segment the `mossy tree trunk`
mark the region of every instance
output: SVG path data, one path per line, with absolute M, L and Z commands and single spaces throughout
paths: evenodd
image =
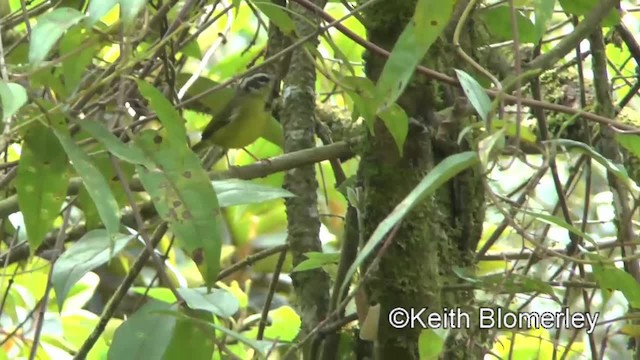
M 481 234 L 484 211 L 484 197 L 480 171 L 466 171 L 446 184 L 433 196 L 420 203 L 403 221 L 393 235 L 389 246 L 366 284 L 369 304 L 381 304 L 380 321 L 376 346 L 376 359 L 418 359 L 418 340 L 421 329 L 394 329 L 387 321 L 389 310 L 398 307 L 419 309 L 425 307 L 429 308 L 425 315 L 431 312 L 441 312 L 443 308 L 465 307 L 461 310 L 471 312 L 474 301 L 472 293 L 442 293 L 442 285 L 461 281 L 453 273 L 454 268 L 468 266 Z M 451 146 L 444 150 L 433 137 L 438 131 L 437 111 L 453 105 L 453 101 L 461 94 L 457 89 L 446 88 L 417 73 L 398 102 L 409 116 L 419 122 L 422 126 L 411 126 L 402 157 L 398 154 L 393 139 L 380 120 L 375 126 L 375 136 L 370 136 L 369 146 L 360 163 L 361 180 L 365 187 L 364 222 L 364 235 L 367 239 L 377 226 L 437 163 L 451 154 Z M 415 7 L 415 1 L 401 2 L 380 2 L 368 8 L 364 15 L 369 41 L 390 50 L 412 15 Z M 451 333 L 447 342 L 446 358 L 476 358 L 482 354 L 481 333 L 462 329 Z M 457 58 L 453 46 L 446 46 L 452 36 L 445 34 L 429 51 L 423 62 L 426 66 L 453 75 L 452 60 Z M 384 67 L 386 59 L 376 54 L 365 53 L 366 75 L 375 82 Z M 455 147 L 457 134 L 450 134 L 450 143 Z

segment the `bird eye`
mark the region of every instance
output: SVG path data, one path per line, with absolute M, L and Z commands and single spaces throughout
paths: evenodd
M 259 90 L 260 89 L 270 82 L 271 78 L 268 74 L 260 73 L 250 77 L 246 79 L 242 82 L 241 86 L 244 90 L 249 91 Z

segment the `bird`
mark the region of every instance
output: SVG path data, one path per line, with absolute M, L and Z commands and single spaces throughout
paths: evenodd
M 212 119 L 203 130 L 200 141 L 192 147 L 192 151 L 199 154 L 215 145 L 219 146 L 225 149 L 243 149 L 263 135 L 265 128 L 271 117 L 270 94 L 273 77 L 265 73 L 256 73 L 243 79 L 237 87 L 231 99 Z

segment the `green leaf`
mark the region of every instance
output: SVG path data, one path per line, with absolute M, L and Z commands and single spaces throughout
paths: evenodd
M 398 149 L 400 156 L 404 155 L 403 154 L 404 143 L 408 134 L 408 128 L 409 120 L 403 109 L 395 103 L 380 113 L 379 116 L 392 136 Z
M 187 319 L 178 318 L 171 342 L 164 353 L 163 360 L 181 360 L 185 359 L 185 351 L 188 351 L 188 358 L 196 360 L 211 360 L 213 352 L 216 348 L 214 338 L 211 333 L 208 332 L 208 328 L 200 326 L 196 326 L 193 322 Z M 209 313 L 200 311 L 199 312 L 189 311 L 190 318 L 196 317 L 201 320 L 206 321 L 210 320 L 211 316 Z
M 513 40 L 514 36 L 512 28 L 511 13 L 508 5 L 503 5 L 501 6 L 495 6 L 484 10 L 480 12 L 481 16 L 489 31 L 499 41 Z M 539 39 L 537 29 L 528 17 L 516 10 L 516 20 L 519 39 L 520 43 L 530 43 L 535 44 Z
M 326 265 L 335 264 L 339 262 L 340 257 L 340 253 L 332 253 L 310 252 L 303 254 L 308 258 L 300 263 L 290 272 L 305 271 L 320 268 Z
M 75 311 L 86 306 L 93 297 L 100 281 L 100 277 L 96 273 L 88 272 L 75 282 L 70 288 L 66 294 L 64 301 L 64 305 L 61 309 L 58 305 L 57 295 L 54 290 L 52 294 L 48 308 L 52 311 L 57 311 L 61 313 Z
M 142 80 L 137 80 L 138 87 L 140 92 L 149 102 L 150 108 L 154 110 L 163 125 L 167 135 L 166 140 L 178 147 L 187 147 L 187 136 L 184 121 L 176 109 L 164 96 L 160 91 L 147 82 Z
M 109 237 L 113 239 L 118 232 L 120 223 L 120 213 L 118 204 L 109 186 L 109 184 L 100 171 L 92 162 L 90 157 L 78 146 L 68 134 L 62 131 L 55 130 L 55 133 L 77 172 L 82 179 L 85 187 L 95 204 L 99 215 L 107 230 Z
M 603 166 L 614 175 L 624 182 L 627 186 L 634 187 L 634 182 L 629 177 L 623 165 L 615 164 L 603 156 L 593 148 L 581 142 L 567 139 L 555 139 L 546 141 L 543 143 L 548 143 L 555 144 L 559 146 L 564 146 L 568 148 L 573 148 L 589 156 Z
M 155 130 L 146 130 L 141 133 L 135 142 L 138 146 L 154 164 L 154 168 L 146 168 L 140 165 L 136 166 L 136 171 L 162 219 L 168 222 L 171 230 L 176 237 L 180 246 L 193 255 L 196 250 L 203 250 L 205 262 L 200 269 L 208 287 L 215 283 L 219 269 L 220 255 L 222 242 L 221 235 L 221 220 L 217 197 L 213 187 L 197 156 L 184 145 L 175 146 Z
M 596 241 L 587 234 L 583 232 L 579 229 L 571 224 L 567 223 L 565 220 L 560 218 L 556 216 L 545 214 L 532 212 L 524 210 L 521 210 L 521 212 L 526 214 L 532 216 L 537 219 L 548 224 L 559 226 L 591 243 L 593 245 L 597 247 L 598 245 Z
M 498 119 L 493 119 L 491 122 L 492 129 L 496 130 L 505 129 L 505 134 L 512 137 L 516 137 L 516 133 L 517 123 L 510 121 L 506 121 Z M 537 136 L 533 130 L 525 126 L 520 125 L 520 136 L 521 140 L 534 144 L 537 142 Z
M 177 290 L 186 302 L 188 307 L 195 310 L 204 310 L 223 318 L 231 318 L 239 309 L 239 304 L 237 299 L 232 294 L 225 290 L 217 289 L 213 289 L 211 293 L 207 293 L 207 288 L 178 288 Z
M 633 134 L 616 134 L 615 138 L 618 143 L 630 152 L 636 157 L 640 157 L 640 136 Z
M 301 325 L 301 319 L 294 309 L 289 306 L 282 306 L 268 312 L 268 319 L 270 320 L 270 324 L 264 328 L 264 339 L 277 339 L 281 342 L 289 342 L 293 341 L 300 331 Z M 247 337 L 255 338 L 257 335 L 258 327 L 256 326 L 246 333 Z
M 2 121 L 4 122 L 16 113 L 27 101 L 27 93 L 24 87 L 16 83 L 5 82 L 0 79 L 0 99 L 2 107 L 1 109 L 2 113 Z
M 341 286 L 341 293 L 348 289 L 352 277 L 361 265 L 377 247 L 383 240 L 386 234 L 395 226 L 419 203 L 439 189 L 442 185 L 455 176 L 466 169 L 478 164 L 479 160 L 476 152 L 463 152 L 448 157 L 436 165 L 420 182 L 394 209 L 377 227 L 349 269 Z
M 256 7 L 268 17 L 270 21 L 274 23 L 282 32 L 286 36 L 293 35 L 295 30 L 295 26 L 293 21 L 286 10 L 279 6 L 269 1 L 252 1 Z
M 175 316 L 179 319 L 184 319 L 193 323 L 202 325 L 222 333 L 231 339 L 236 340 L 241 343 L 248 346 L 257 352 L 262 357 L 264 357 L 268 351 L 272 349 L 273 345 L 272 341 L 258 341 L 250 339 L 237 332 L 231 330 L 225 326 L 218 325 L 218 324 L 187 316 L 179 312 L 173 312 L 170 314 Z
M 63 36 L 59 46 L 61 57 L 69 54 L 73 52 L 74 54 L 62 61 L 62 71 L 64 78 L 64 86 L 70 94 L 77 89 L 76 88 L 89 68 L 93 58 L 98 49 L 98 44 L 94 43 L 97 39 L 94 35 L 86 33 L 83 27 L 77 27 L 70 30 Z M 85 47 L 78 52 L 77 50 L 82 47 Z
M 484 121 L 486 125 L 488 122 L 488 116 L 491 109 L 491 101 L 484 89 L 472 76 L 461 70 L 455 69 L 456 73 L 464 92 L 479 115 Z
M 285 189 L 273 187 L 256 183 L 251 181 L 236 179 L 226 179 L 228 180 L 213 181 L 212 183 L 216 193 L 220 207 L 228 207 L 238 205 L 242 205 L 260 203 L 275 199 L 282 198 L 294 197 L 295 195 Z
M 446 339 L 447 338 L 440 335 L 438 329 L 423 329 L 420 334 L 418 343 L 419 349 L 420 359 L 425 360 L 434 360 L 438 359 L 444 348 L 444 344 Z
M 440 1 L 426 0 L 418 0 L 413 17 L 416 28 L 416 36 L 419 38 L 421 45 L 432 44 L 440 34 L 448 23 L 452 14 L 454 8 L 458 0 L 444 0 Z
M 481 140 L 478 145 L 478 152 L 480 161 L 484 169 L 489 169 L 489 163 L 492 158 L 497 152 L 497 150 L 501 150 L 504 146 L 505 142 L 504 129 L 502 129 Z
M 150 301 L 128 318 L 116 331 L 108 352 L 108 360 L 130 359 L 143 360 L 157 360 L 162 359 L 164 354 L 170 343 L 176 326 L 176 318 L 160 311 L 176 310 L 178 305 L 170 305 L 162 302 Z
M 448 0 L 439 1 L 425 0 L 418 0 L 414 17 L 407 25 L 396 42 L 377 82 L 376 88 L 377 108 L 376 113 L 380 113 L 395 103 L 408 84 L 417 66 L 424 57 L 430 47 L 440 35 L 450 18 L 453 10 L 454 1 Z
M 148 165 L 150 162 L 141 150 L 129 144 L 124 144 L 103 125 L 96 121 L 86 119 L 78 122 L 81 127 L 97 140 L 104 145 L 106 149 L 110 151 L 114 155 L 123 160 L 133 164 Z
M 590 253 L 588 255 L 591 260 L 596 262 L 591 264 L 594 276 L 598 284 L 602 290 L 617 290 L 622 292 L 631 307 L 636 308 L 640 307 L 640 287 L 635 279 L 628 273 L 623 270 L 618 268 L 608 259 L 596 254 Z
M 501 294 L 508 293 L 506 294 L 528 293 L 537 292 L 547 294 L 556 302 L 561 303 L 561 300 L 559 299 L 550 285 L 542 280 L 518 274 L 511 274 L 505 277 L 505 274 L 494 274 L 479 278 L 480 282 L 480 288 L 486 291 L 494 291 Z
M 536 42 L 540 40 L 543 36 L 547 29 L 547 25 L 549 21 L 552 18 L 556 0 L 534 0 L 535 16 L 535 22 Z
M 107 232 L 101 228 L 87 233 L 64 252 L 56 262 L 53 269 L 52 280 L 59 307 L 61 310 L 67 294 L 73 285 L 88 272 L 105 263 L 112 258 L 127 245 L 134 236 L 130 235 L 117 234 L 113 246 L 113 251 L 111 251 L 111 243 Z
M 23 216 L 30 247 L 33 251 L 42 243 L 48 231 L 52 229 L 55 218 L 57 217 L 66 197 L 69 177 L 68 168 L 68 158 L 51 130 L 38 122 L 34 122 L 28 129 L 24 139 L 17 171 L 16 186 L 19 208 Z
M 68 28 L 76 24 L 84 17 L 83 13 L 72 8 L 62 8 L 54 9 L 54 10 L 39 17 L 37 23 L 32 30 L 31 39 L 29 50 L 29 62 L 34 65 L 37 65 L 45 59 L 55 44 Z
M 172 303 L 177 301 L 177 299 L 171 290 L 167 288 L 159 288 L 137 287 L 132 287 L 131 290 L 141 295 L 144 295 L 156 300 L 171 304 Z
M 574 15 L 580 16 L 588 14 L 597 4 L 599 0 L 559 0 L 559 2 L 564 11 Z M 618 24 L 621 20 L 620 15 L 614 7 L 606 16 L 603 20 L 600 26 L 606 27 L 610 27 Z
M 369 130 L 373 135 L 374 131 L 373 125 L 376 114 L 375 102 L 376 90 L 375 86 L 370 79 L 362 77 L 349 76 L 342 78 L 342 82 L 347 86 L 343 89 L 350 97 L 354 103 L 356 109 L 366 121 Z
M 88 7 L 88 25 L 91 26 L 95 25 L 98 21 L 110 11 L 119 1 L 117 0 L 91 0 L 91 1 Z
M 119 0 L 120 6 L 120 13 L 122 20 L 125 25 L 129 25 L 133 23 L 140 12 L 146 4 L 146 0 Z
M 107 181 L 119 208 L 130 206 L 129 201 L 118 176 L 114 168 L 110 155 L 106 152 L 100 152 L 91 156 L 92 163 L 102 174 Z M 84 184 L 79 190 L 77 199 L 75 204 L 83 211 L 85 219 L 85 225 L 88 230 L 104 227 L 103 225 L 96 205 Z M 135 173 L 135 168 L 130 164 L 126 162 L 120 162 L 120 168 L 125 179 L 131 179 Z

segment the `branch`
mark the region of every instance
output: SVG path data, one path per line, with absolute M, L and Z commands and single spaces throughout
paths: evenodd
M 515 96 L 508 94 L 502 94 L 498 91 L 485 88 L 485 92 L 492 97 L 501 96 L 504 101 L 511 104 L 515 104 L 519 101 L 524 105 L 572 115 L 578 115 L 585 119 L 629 131 L 640 132 L 637 127 L 619 122 L 603 116 L 562 105 L 526 98 L 519 99 Z M 366 40 L 356 34 L 342 24 L 337 23 L 333 26 L 346 36 L 369 51 L 380 56 L 386 57 L 390 57 L 390 52 L 373 43 Z M 416 71 L 432 79 L 460 88 L 460 83 L 454 78 L 447 75 L 420 65 L 416 69 Z M 291 0 L 309 9 L 312 9 L 326 21 L 334 23 L 335 19 L 327 13 L 313 4 L 306 0 Z M 602 0 L 607 4 L 615 0 Z M 601 3 L 598 8 L 603 5 Z
M 235 167 L 223 172 L 210 172 L 209 175 L 212 180 L 232 178 L 247 180 L 264 177 L 277 172 L 284 171 L 313 164 L 319 162 L 336 158 L 350 157 L 354 155 L 350 144 L 346 142 L 339 142 L 331 145 L 297 151 L 280 156 L 275 158 L 245 166 Z M 0 201 L 0 219 L 19 211 L 17 195 L 13 195 Z M 68 195 L 77 195 L 82 183 L 81 178 L 71 178 L 68 189 Z M 131 190 L 136 191 L 145 191 L 136 175 L 130 183 Z

